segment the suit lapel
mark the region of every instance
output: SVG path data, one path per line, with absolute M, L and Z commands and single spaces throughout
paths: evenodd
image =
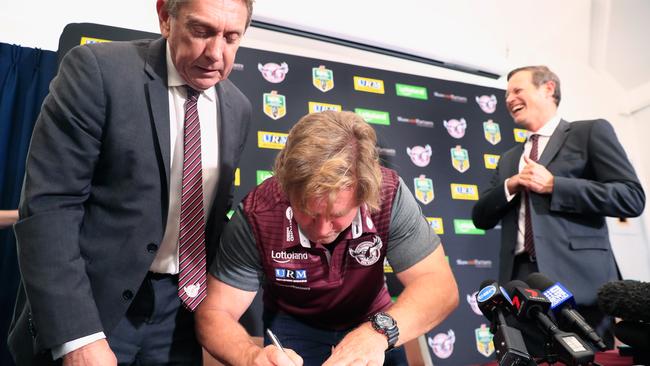
M 162 38 L 155 41 L 151 42 L 145 67 L 145 71 L 150 79 L 146 84 L 148 107 L 153 120 L 153 127 L 157 140 L 164 173 L 166 177 L 167 187 L 169 187 L 170 171 L 170 134 L 169 111 L 169 101 L 167 83 L 166 48 L 166 41 Z
M 548 143 L 544 149 L 542 154 L 538 160 L 538 163 L 542 165 L 547 166 L 550 162 L 555 156 L 563 145 L 567 137 L 570 130 L 570 124 L 566 121 L 562 119 L 551 136 Z

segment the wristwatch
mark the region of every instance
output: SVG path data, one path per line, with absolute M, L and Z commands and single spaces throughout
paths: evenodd
M 387 351 L 392 349 L 397 342 L 399 335 L 399 330 L 396 321 L 388 314 L 384 312 L 378 312 L 370 317 L 369 319 L 374 329 L 378 332 L 386 336 L 388 342 L 388 346 Z

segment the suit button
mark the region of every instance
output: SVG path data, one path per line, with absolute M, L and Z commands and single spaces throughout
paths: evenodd
M 149 253 L 153 253 L 157 251 L 158 249 L 158 245 L 154 244 L 155 243 L 151 243 L 147 245 L 147 250 Z
M 122 294 L 122 298 L 127 301 L 132 299 L 133 297 L 133 292 L 130 290 L 125 290 Z

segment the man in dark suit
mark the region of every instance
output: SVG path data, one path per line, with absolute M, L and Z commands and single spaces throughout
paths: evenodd
M 530 131 L 526 142 L 507 151 L 501 157 L 491 187 L 483 193 L 473 209 L 472 217 L 476 228 L 491 229 L 501 221 L 502 238 L 499 260 L 499 281 L 504 282 L 514 279 L 524 280 L 532 272 L 540 271 L 568 288 L 586 313 L 594 312 L 591 323 L 598 323 L 600 315 L 595 305 L 597 290 L 604 283 L 619 278 L 618 271 L 609 241 L 605 217 L 635 217 L 642 213 L 645 203 L 645 195 L 638 178 L 609 122 L 602 119 L 568 123 L 557 116 L 557 108 L 561 99 L 560 82 L 557 76 L 545 66 L 530 66 L 513 70 L 508 75 L 506 98 L 507 107 L 517 125 Z
M 157 9 L 163 38 L 153 41 L 119 42 L 76 47 L 64 58 L 37 120 L 27 160 L 26 176 L 20 206 L 20 221 L 15 225 L 22 284 L 9 339 L 11 351 L 18 365 L 61 363 L 68 365 L 154 364 L 201 365 L 201 350 L 194 333 L 194 310 L 205 296 L 206 258 L 212 258 L 232 199 L 232 180 L 246 139 L 251 113 L 251 103 L 227 78 L 231 70 L 240 41 L 251 19 L 252 0 L 157 0 Z

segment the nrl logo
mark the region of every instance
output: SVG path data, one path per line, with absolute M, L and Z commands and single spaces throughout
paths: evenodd
M 334 75 L 332 70 L 328 69 L 323 65 L 316 68 L 312 68 L 312 85 L 323 92 L 326 92 L 334 88 Z
M 496 109 L 497 101 L 497 99 L 495 95 L 483 95 L 479 97 L 475 97 L 476 101 L 480 107 L 485 113 L 490 114 L 494 113 Z
M 379 259 L 381 253 L 380 250 L 382 247 L 382 242 L 379 236 L 375 236 L 373 241 L 364 241 L 357 245 L 355 249 L 349 248 L 349 254 L 355 258 L 358 263 L 364 266 L 370 266 L 376 263 Z
M 288 64 L 285 62 L 283 62 L 279 65 L 275 63 L 267 63 L 264 65 L 258 62 L 258 69 L 261 73 L 264 79 L 272 83 L 279 83 L 283 81 L 285 77 L 289 70 Z

